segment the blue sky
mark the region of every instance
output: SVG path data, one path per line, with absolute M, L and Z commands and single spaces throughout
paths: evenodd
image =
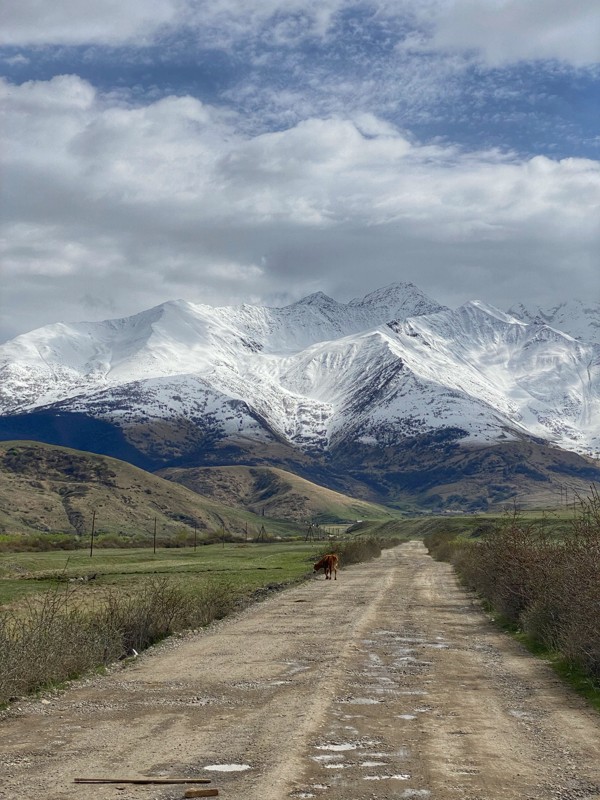
M 320 289 L 343 301 L 397 280 L 412 280 L 435 299 L 453 306 L 475 297 L 505 309 L 517 302 L 548 307 L 570 297 L 600 300 L 600 5 L 592 0 L 426 0 L 286 0 L 98 0 L 93 7 L 81 0 L 22 0 L 0 18 L 6 44 L 0 51 L 2 121 L 2 340 L 47 322 L 122 316 L 175 297 L 215 304 L 253 302 L 280 305 Z

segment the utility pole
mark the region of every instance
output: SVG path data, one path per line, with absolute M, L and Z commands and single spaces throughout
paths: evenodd
M 90 543 L 90 557 L 94 556 L 93 555 L 94 540 L 95 526 L 96 511 L 94 509 L 92 516 L 91 540 Z
M 262 541 L 266 541 L 266 531 L 264 525 L 261 525 L 261 527 L 256 540 L 257 542 Z
M 194 552 L 196 552 L 197 544 L 197 524 L 198 523 L 194 522 Z
M 154 517 L 154 522 L 153 543 L 153 553 L 156 554 L 156 548 L 157 528 L 157 519 L 158 518 Z

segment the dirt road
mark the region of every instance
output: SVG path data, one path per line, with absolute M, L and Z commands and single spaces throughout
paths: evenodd
M 74 777 L 210 776 L 224 800 L 275 800 L 316 797 L 331 800 L 426 798 L 436 800 L 567 800 L 600 798 L 600 717 L 561 684 L 550 670 L 493 627 L 457 585 L 449 566 L 431 561 L 420 543 L 411 543 L 384 553 L 380 561 L 341 570 L 336 581 L 314 580 L 283 593 L 205 631 L 159 646 L 113 674 L 80 683 L 56 696 L 19 705 L 0 721 L 0 798 L 11 800 L 168 800 L 184 797 L 182 786 L 75 785 Z

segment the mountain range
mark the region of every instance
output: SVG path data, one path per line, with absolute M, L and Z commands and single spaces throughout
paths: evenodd
M 548 311 L 519 304 L 507 312 L 474 300 L 454 310 L 438 304 L 410 283 L 396 283 L 344 304 L 318 292 L 282 309 L 253 306 L 219 307 L 174 300 L 125 319 L 45 326 L 0 345 L 0 439 L 37 439 L 115 456 L 149 469 L 237 464 L 267 464 L 283 467 L 337 489 L 386 502 L 410 498 L 430 503 L 485 506 L 530 492 L 527 478 L 556 495 L 558 483 L 570 481 L 573 489 L 600 478 L 596 460 L 600 452 L 600 304 L 571 301 Z M 475 468 L 486 453 L 500 464 L 490 475 Z

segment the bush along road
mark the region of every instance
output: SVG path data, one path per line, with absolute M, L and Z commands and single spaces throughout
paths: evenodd
M 551 669 L 494 626 L 458 584 L 450 565 L 430 559 L 422 543 L 412 542 L 384 552 L 380 558 L 340 570 L 337 581 L 325 581 L 322 576 L 270 598 L 200 632 L 168 640 L 106 675 L 79 681 L 64 691 L 11 705 L 0 720 L 0 797 L 6 800 L 134 799 L 173 800 L 183 796 L 182 785 L 77 784 L 75 778 L 208 777 L 226 800 L 322 797 L 333 800 L 420 798 L 443 800 L 587 800 L 600 797 L 600 717 L 556 677 Z

